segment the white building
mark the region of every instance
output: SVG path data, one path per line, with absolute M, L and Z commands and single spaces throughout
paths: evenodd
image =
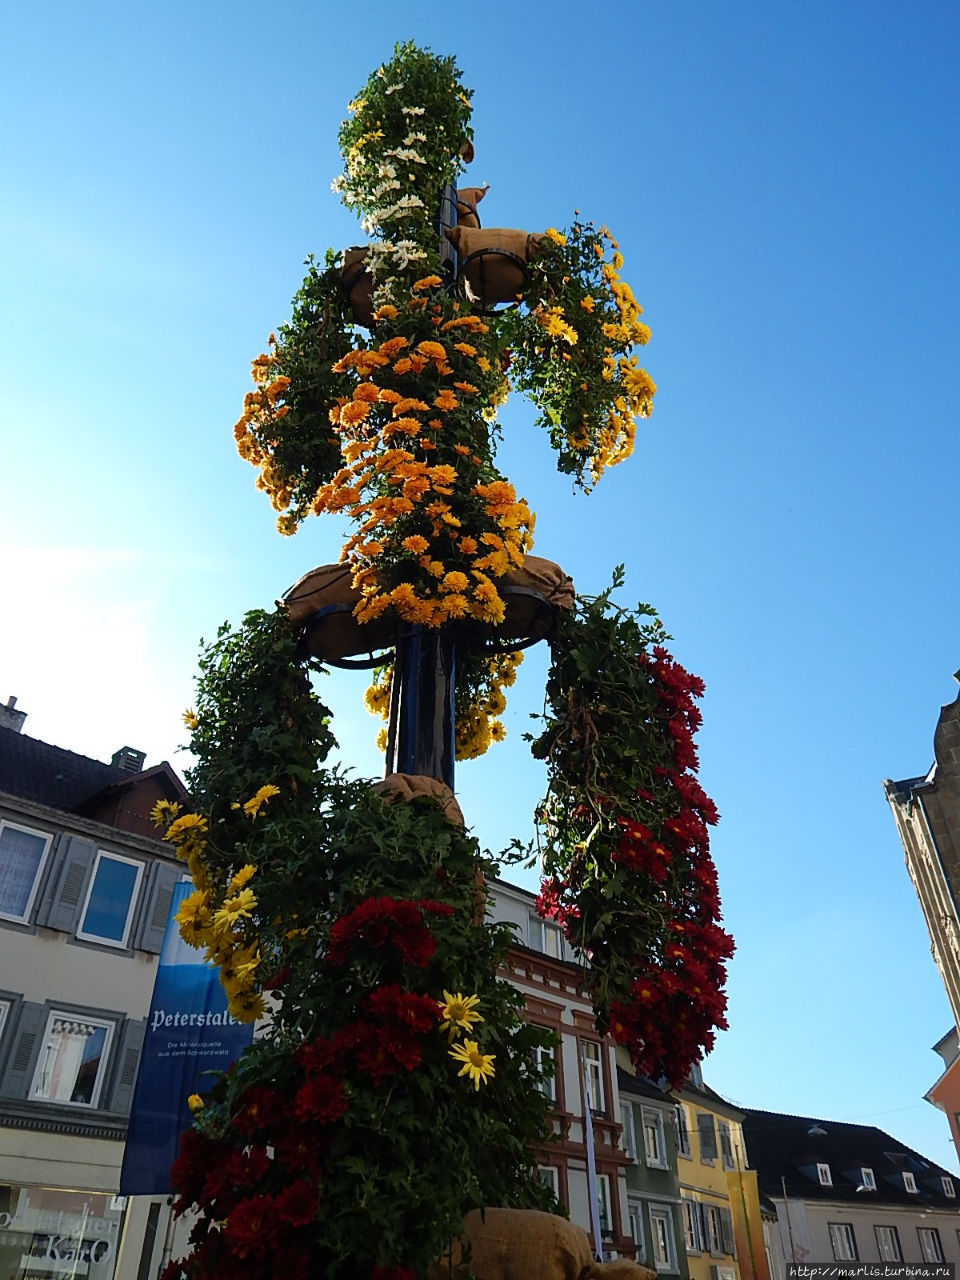
M 144 771 L 144 753 L 123 747 L 108 765 L 22 735 L 23 716 L 11 702 L 0 710 L 0 1276 L 7 1280 L 59 1277 L 127 1280 L 156 1274 L 168 1212 L 164 1201 L 127 1201 L 117 1194 L 126 1128 L 143 1036 L 172 890 L 182 872 L 147 816 L 158 799 L 181 799 L 184 787 L 167 763 Z

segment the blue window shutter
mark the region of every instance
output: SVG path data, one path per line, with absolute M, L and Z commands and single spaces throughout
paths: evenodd
M 75 835 L 66 839 L 59 861 L 49 883 L 44 903 L 37 920 L 37 924 L 71 933 L 78 927 L 80 909 L 85 897 L 97 847 L 91 842 Z
M 146 1028 L 146 1021 L 137 1021 L 126 1019 L 121 1031 L 116 1057 L 116 1067 L 114 1081 L 108 1105 L 110 1111 L 125 1115 L 130 1112 L 138 1071 L 140 1056 Z
M 183 872 L 180 867 L 157 861 L 153 865 L 147 891 L 146 906 L 134 945 L 139 949 L 156 953 L 161 952 L 165 929 L 175 886 L 179 883 Z
M 46 1006 L 25 1001 L 21 1006 L 5 1072 L 0 1080 L 0 1095 L 15 1098 L 26 1098 L 37 1063 L 48 1014 Z

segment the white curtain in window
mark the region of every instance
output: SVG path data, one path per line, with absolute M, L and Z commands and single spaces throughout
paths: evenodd
M 84 1049 L 87 1039 L 98 1031 L 98 1027 L 80 1021 L 61 1018 L 55 1018 L 45 1044 L 35 1091 L 35 1096 L 58 1101 L 71 1101 L 83 1059 Z

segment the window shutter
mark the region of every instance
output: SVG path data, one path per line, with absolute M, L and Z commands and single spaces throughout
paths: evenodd
M 720 1213 L 723 1252 L 736 1258 L 736 1248 L 731 1211 L 727 1209 L 721 1208 Z
M 87 888 L 96 850 L 94 843 L 80 837 L 67 837 L 60 859 L 49 884 L 43 908 L 38 916 L 37 923 L 46 927 L 72 933 L 76 930 L 80 910 Z
M 181 868 L 157 861 L 153 866 L 146 901 L 146 906 L 135 943 L 136 948 L 158 954 L 161 950 L 174 889 L 183 874 Z
M 25 1001 L 22 1005 L 5 1072 L 0 1082 L 0 1094 L 13 1098 L 26 1098 L 39 1055 L 41 1042 L 46 1024 L 48 1011 L 45 1006 Z
M 710 1239 L 709 1223 L 704 1203 L 701 1201 L 694 1201 L 694 1210 L 699 1228 L 699 1238 L 701 1250 L 710 1252 Z
M 128 1115 L 132 1106 L 133 1094 L 137 1078 L 140 1057 L 146 1029 L 146 1021 L 136 1021 L 128 1019 L 124 1024 L 119 1039 L 116 1057 L 116 1072 L 108 1106 L 110 1111 Z
M 634 1110 L 631 1103 L 625 1100 L 622 1102 L 623 1144 L 625 1152 L 633 1161 L 638 1162 L 638 1157 Z
M 713 1115 L 697 1112 L 697 1124 L 700 1147 L 700 1160 L 715 1160 L 717 1155 L 717 1147 Z

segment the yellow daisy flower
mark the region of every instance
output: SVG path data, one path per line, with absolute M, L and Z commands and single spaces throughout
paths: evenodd
M 479 1003 L 479 995 L 464 996 L 459 992 L 453 994 L 444 989 L 442 1001 L 438 1001 L 441 1017 L 440 1032 L 447 1031 L 451 1042 L 460 1030 L 471 1031 L 474 1023 L 485 1020 L 476 1010 Z
M 475 1090 L 479 1091 L 481 1082 L 486 1083 L 495 1073 L 493 1062 L 496 1055 L 487 1055 L 480 1052 L 478 1042 L 471 1040 L 465 1040 L 462 1044 L 458 1044 L 448 1051 L 450 1055 L 463 1065 L 457 1075 L 467 1075 L 474 1082 Z

